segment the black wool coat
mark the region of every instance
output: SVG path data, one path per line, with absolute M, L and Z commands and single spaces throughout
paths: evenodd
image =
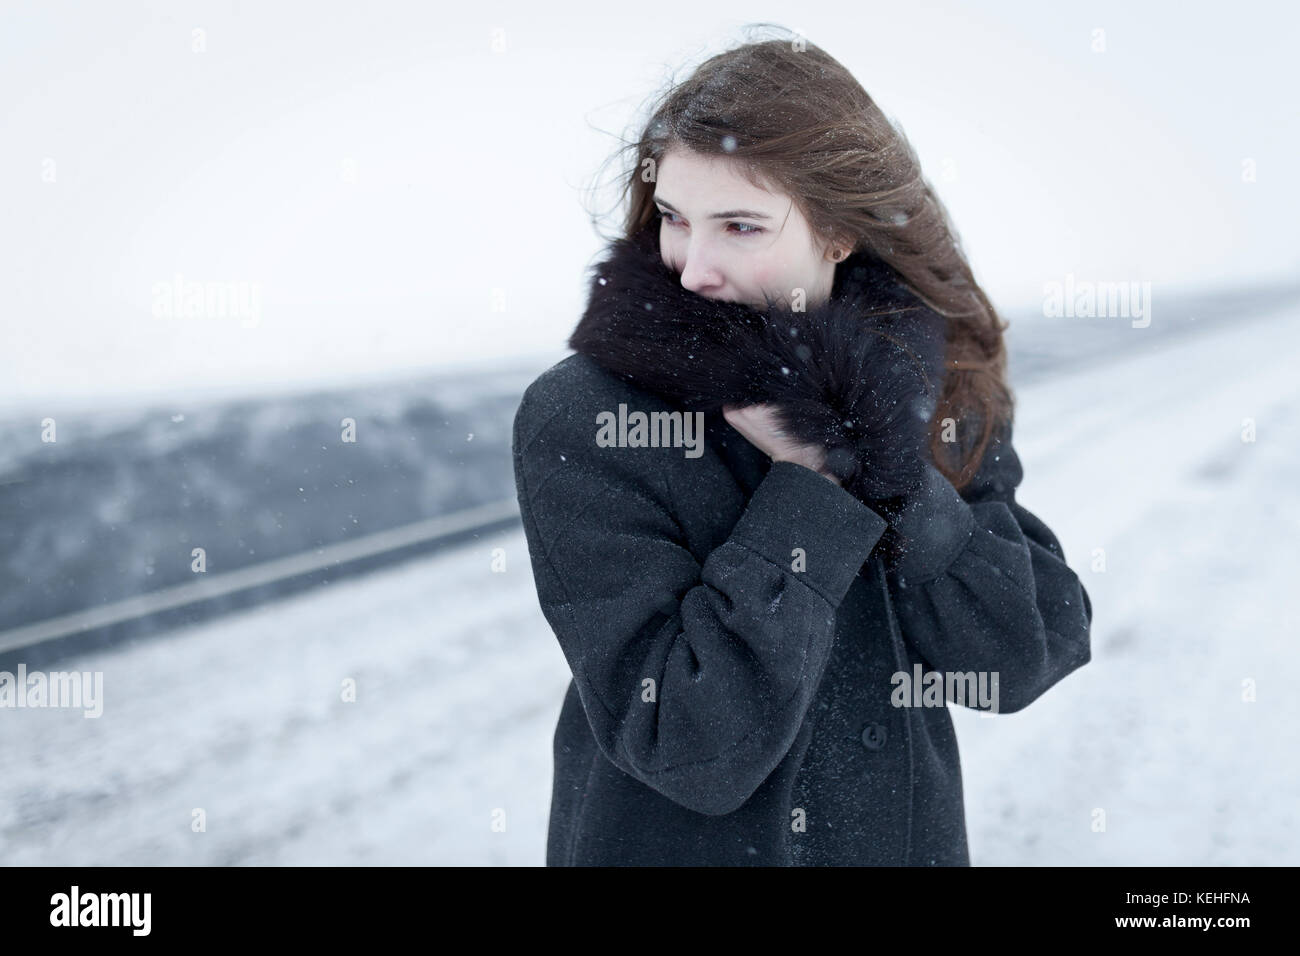
M 962 494 L 935 468 L 923 446 L 924 422 L 942 383 L 942 321 L 923 307 L 898 308 L 906 293 L 878 262 L 858 253 L 839 266 L 831 302 L 798 314 L 773 305 L 765 314 L 692 295 L 657 261 L 657 241 L 651 233 L 615 244 L 593 279 L 589 306 L 570 344 L 579 350 L 539 376 L 527 389 L 514 419 L 513 454 L 518 496 L 539 602 L 573 673 L 556 729 L 546 865 L 969 865 L 957 741 L 942 694 L 902 698 L 898 675 L 963 672 L 996 680 L 998 712 L 1017 712 L 1090 658 L 1091 601 L 1049 527 L 1014 500 L 1023 472 L 1005 425 Z M 826 443 L 843 488 L 800 464 L 771 460 L 724 421 L 721 404 L 771 400 L 795 435 Z M 677 442 L 597 441 L 602 422 L 619 417 L 622 412 L 697 414 L 705 427 L 698 457 Z

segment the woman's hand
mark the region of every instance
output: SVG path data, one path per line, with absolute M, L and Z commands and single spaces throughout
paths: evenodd
M 787 461 L 796 463 L 815 471 L 837 484 L 842 484 L 834 475 L 824 470 L 827 453 L 825 446 L 799 443 L 783 432 L 777 423 L 775 409 L 770 403 L 741 406 L 724 406 L 723 412 L 725 420 L 752 444 L 768 455 L 774 461 Z

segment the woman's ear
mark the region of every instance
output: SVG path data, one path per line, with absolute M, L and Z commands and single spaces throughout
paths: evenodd
M 851 242 L 840 239 L 830 239 L 826 245 L 823 254 L 824 258 L 832 262 L 841 262 L 848 258 L 852 251 L 853 245 Z

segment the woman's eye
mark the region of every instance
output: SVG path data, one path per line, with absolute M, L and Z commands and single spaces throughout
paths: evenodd
M 736 222 L 730 222 L 727 226 L 737 227 L 736 235 L 755 235 L 764 231 L 762 227 L 755 226 L 751 224 Z M 672 218 L 675 214 L 665 210 L 657 210 L 659 216 L 663 219 L 667 220 L 669 225 L 676 226 L 682 225 L 681 223 Z

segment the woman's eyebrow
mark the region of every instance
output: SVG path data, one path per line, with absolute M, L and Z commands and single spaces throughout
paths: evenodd
M 740 209 L 710 213 L 707 218 L 712 219 L 742 218 L 771 219 L 772 217 L 767 214 L 757 211 Z M 672 204 L 655 196 L 654 201 L 666 207 L 675 214 L 682 215 Z

